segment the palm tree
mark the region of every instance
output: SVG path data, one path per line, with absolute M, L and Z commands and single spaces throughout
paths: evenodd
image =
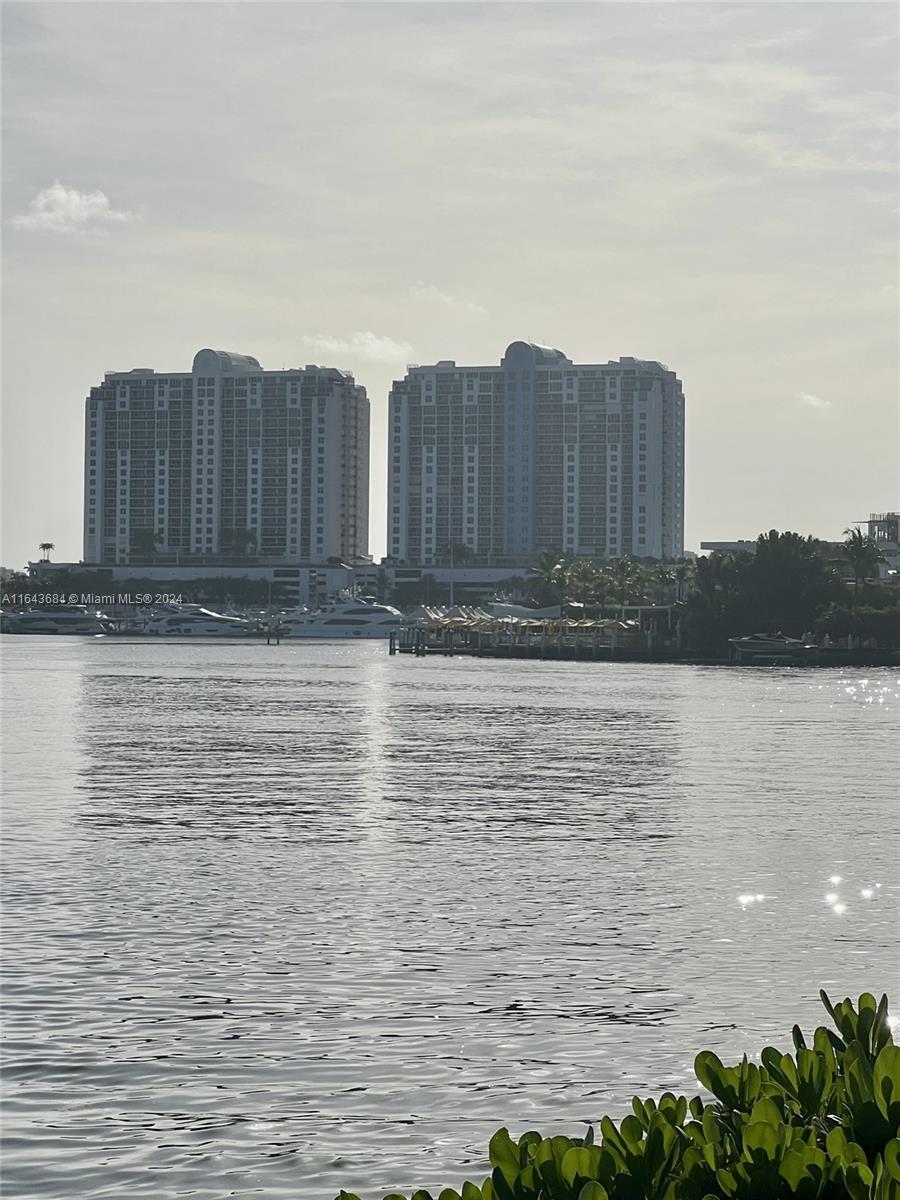
M 580 603 L 589 603 L 596 600 L 598 594 L 601 590 L 599 572 L 592 562 L 586 559 L 577 559 L 566 568 L 566 593 L 569 598 Z
M 130 553 L 136 557 L 145 558 L 152 558 L 155 554 L 157 545 L 162 541 L 161 535 L 152 528 L 136 528 L 132 530 L 130 541 Z
M 674 572 L 663 561 L 652 567 L 647 576 L 647 582 L 655 593 L 654 598 L 658 603 L 664 604 L 668 598 L 671 589 L 675 582 Z
M 849 565 L 854 573 L 854 588 L 851 608 L 855 611 L 860 584 L 877 572 L 878 564 L 884 561 L 884 556 L 874 539 L 863 533 L 859 527 L 846 529 L 841 559 Z
M 467 565 L 475 557 L 473 549 L 465 544 L 451 541 L 445 544 L 438 552 L 437 561 L 440 565 L 445 565 L 450 567 Z
M 257 534 L 255 530 L 247 528 L 235 528 L 223 534 L 223 548 L 226 553 L 232 553 L 236 555 L 249 556 L 255 552 L 257 547 Z
M 43 542 L 39 544 L 39 550 L 41 553 L 41 562 L 50 562 L 49 552 L 56 548 L 53 542 Z
M 643 601 L 643 574 L 640 567 L 634 559 L 627 556 L 609 561 L 606 572 L 611 584 L 611 590 L 614 598 L 621 607 L 630 602 Z
M 564 600 L 568 584 L 568 573 L 573 561 L 572 557 L 560 550 L 545 549 L 537 557 L 529 573 L 532 579 L 545 599 L 549 596 L 561 604 Z
M 693 563 L 688 559 L 680 558 L 675 563 L 672 573 L 674 581 L 676 585 L 676 599 L 678 603 L 684 600 L 684 594 L 686 586 L 691 580 L 694 573 Z

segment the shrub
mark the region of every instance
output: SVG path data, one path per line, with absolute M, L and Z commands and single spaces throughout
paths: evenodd
M 480 1184 L 465 1182 L 460 1191 L 445 1187 L 437 1200 L 770 1200 L 900 1200 L 900 1047 L 893 1045 L 886 995 L 879 1002 L 869 993 L 833 1005 L 824 991 L 820 995 L 836 1029 L 818 1027 L 809 1046 L 797 1025 L 793 1030 L 793 1054 L 766 1047 L 757 1066 L 745 1056 L 739 1064 L 727 1068 L 712 1051 L 701 1052 L 694 1063 L 697 1077 L 714 1098 L 710 1101 L 666 1093 L 657 1100 L 633 1098 L 632 1112 L 617 1124 L 608 1117 L 601 1119 L 599 1145 L 590 1129 L 585 1138 L 550 1137 L 529 1130 L 516 1140 L 503 1127 L 490 1140 L 491 1175 Z M 433 1200 L 428 1191 L 414 1191 L 411 1200 Z M 359 1200 L 343 1190 L 337 1200 Z M 406 1200 L 394 1194 L 384 1200 Z
M 875 638 L 881 646 L 900 647 L 900 606 L 886 607 L 858 607 L 854 613 L 849 607 L 832 605 L 815 621 L 814 628 L 818 637 L 826 633 L 833 638 L 845 637 L 850 634 L 866 639 Z

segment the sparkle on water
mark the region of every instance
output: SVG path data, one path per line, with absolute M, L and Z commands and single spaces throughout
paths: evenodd
M 383 645 L 169 643 L 4 637 L 5 1190 L 21 1200 L 120 1196 L 323 1200 L 344 1186 L 373 1197 L 391 1189 L 457 1183 L 484 1170 L 487 1138 L 498 1125 L 572 1133 L 605 1112 L 624 1113 L 631 1094 L 694 1090 L 693 1057 L 704 1046 L 733 1059 L 822 1022 L 818 992 L 896 991 L 896 673 L 712 669 L 662 665 L 514 663 L 391 658 Z

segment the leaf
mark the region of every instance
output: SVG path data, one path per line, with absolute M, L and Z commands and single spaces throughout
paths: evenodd
M 892 1045 L 885 1045 L 878 1054 L 873 1070 L 873 1088 L 875 1101 L 883 1115 L 893 1123 L 900 1118 L 900 1047 Z
M 643 1140 L 644 1128 L 635 1115 L 628 1115 L 622 1121 L 620 1127 L 620 1131 L 623 1138 L 630 1148 L 638 1147 Z
M 773 1162 L 778 1160 L 780 1156 L 781 1142 L 780 1131 L 769 1124 L 762 1121 L 746 1125 L 743 1136 L 744 1158 L 756 1160 L 758 1154 Z
M 819 994 L 821 1002 L 837 1026 L 837 1017 L 833 1006 L 827 994 L 824 989 L 820 989 Z
M 700 1083 L 709 1091 L 716 1095 L 716 1088 L 724 1069 L 722 1062 L 712 1051 L 703 1051 L 695 1057 L 694 1068 L 695 1074 Z
M 495 1132 L 489 1141 L 489 1159 L 492 1166 L 500 1171 L 507 1182 L 511 1184 L 519 1173 L 519 1153 L 517 1145 L 512 1141 L 507 1128 L 503 1127 Z
M 499 1200 L 516 1200 L 515 1188 L 519 1178 L 518 1170 L 512 1179 L 508 1179 L 500 1166 L 493 1168 L 491 1179 L 494 1196 Z
M 615 1150 L 624 1155 L 627 1149 L 626 1142 L 613 1122 L 607 1115 L 601 1118 L 600 1126 L 603 1140 L 602 1145 L 609 1145 Z
M 591 1180 L 585 1184 L 579 1193 L 578 1200 L 609 1200 L 608 1194 L 605 1188 L 598 1182 Z
M 750 1114 L 749 1120 L 751 1124 L 762 1121 L 776 1127 L 780 1126 L 783 1122 L 783 1116 L 778 1106 L 772 1099 L 762 1098 L 755 1102 Z
M 784 1155 L 779 1167 L 779 1174 L 789 1185 L 792 1192 L 796 1193 L 799 1189 L 799 1184 L 806 1178 L 810 1178 L 807 1168 L 806 1158 L 802 1152 L 791 1148 Z
M 733 1174 L 723 1168 L 719 1168 L 716 1172 L 716 1179 L 723 1192 L 729 1197 L 735 1195 L 737 1188 L 737 1183 Z
M 871 1186 L 874 1180 L 873 1172 L 866 1164 L 852 1163 L 844 1171 L 844 1183 L 852 1200 L 869 1200 Z
M 599 1163 L 600 1153 L 599 1148 L 573 1147 L 566 1152 L 562 1160 L 561 1167 L 561 1176 L 570 1186 L 574 1186 L 578 1180 L 589 1181 L 595 1177 Z
M 900 1182 L 900 1140 L 893 1138 L 885 1146 L 883 1159 L 886 1171 L 892 1180 Z

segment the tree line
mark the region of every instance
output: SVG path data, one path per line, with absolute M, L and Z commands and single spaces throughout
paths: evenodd
M 832 545 L 792 532 L 769 531 L 758 536 L 754 550 L 712 554 L 694 559 L 668 561 L 622 558 L 599 562 L 549 550 L 540 553 L 525 584 L 529 597 L 536 605 L 577 603 L 600 613 L 618 607 L 643 604 L 680 605 L 686 645 L 708 652 L 723 652 L 729 638 L 757 632 L 779 632 L 798 637 L 811 633 L 816 636 L 874 638 L 881 644 L 900 645 L 900 587 L 895 579 L 878 580 L 878 567 L 885 560 L 877 543 L 858 528 L 848 530 L 837 554 Z

